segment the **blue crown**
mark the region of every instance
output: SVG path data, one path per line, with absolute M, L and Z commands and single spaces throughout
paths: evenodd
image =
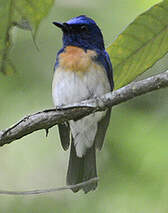
M 84 15 L 80 15 L 82 16 L 75 17 L 66 22 L 68 24 L 95 24 L 96 25 L 95 21 L 92 19 Z
M 69 20 L 65 23 L 55 22 L 53 22 L 53 24 L 60 28 L 63 32 L 63 46 L 65 47 L 69 45 L 73 46 L 77 46 L 82 48 L 86 50 L 89 49 L 99 49 L 104 50 L 104 45 L 103 36 L 100 29 L 94 20 L 84 15 L 80 15 L 82 16 L 75 17 Z

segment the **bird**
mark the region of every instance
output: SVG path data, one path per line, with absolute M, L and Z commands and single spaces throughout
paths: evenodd
M 93 19 L 85 15 L 81 15 L 73 18 L 63 23 L 54 21 L 53 24 L 62 30 L 63 34 L 62 40 L 63 44 L 62 48 L 57 53 L 52 84 L 52 94 L 54 105 L 55 107 L 68 105 L 71 104 L 94 98 L 98 98 L 104 94 L 113 91 L 114 85 L 112 64 L 109 56 L 105 49 L 103 37 L 101 30 Z M 96 161 L 96 149 L 101 150 L 109 123 L 110 120 L 111 108 L 109 108 L 105 111 L 101 112 L 96 112 L 76 121 L 72 120 L 66 123 L 58 124 L 58 129 L 61 143 L 64 150 L 68 150 L 70 145 L 70 153 L 69 162 L 66 180 L 67 185 L 74 185 L 88 180 L 97 176 Z M 93 182 L 88 185 L 85 185 L 72 188 L 72 192 L 77 192 L 82 189 L 86 193 L 95 190 L 97 186 L 97 182 Z

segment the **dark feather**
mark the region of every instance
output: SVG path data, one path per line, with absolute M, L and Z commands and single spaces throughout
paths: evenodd
M 87 150 L 86 155 L 84 157 L 84 162 L 83 177 L 83 181 L 86 181 L 92 178 L 97 177 L 96 160 L 96 152 L 95 143 L 91 148 Z M 97 186 L 97 182 L 93 182 L 95 183 L 92 183 L 88 185 L 82 187 L 83 191 L 86 193 L 90 191 L 91 191 L 95 190 Z
M 60 138 L 63 149 L 66 150 L 69 148 L 70 140 L 70 130 L 69 125 L 64 123 L 65 124 L 60 124 L 58 125 L 59 133 Z
M 111 112 L 111 108 L 107 110 L 106 114 L 101 120 L 100 122 L 99 120 L 97 132 L 95 137 L 95 141 L 96 149 L 97 147 L 100 151 L 103 145 L 104 140 L 107 129 L 109 124 Z
M 69 163 L 68 168 L 66 182 L 67 180 L 67 185 L 73 185 L 79 183 L 81 183 L 83 179 L 83 170 L 84 162 L 84 158 L 81 158 L 77 157 L 75 147 L 73 141 L 73 139 L 72 138 L 71 147 L 69 161 Z M 72 191 L 74 192 L 78 192 L 80 188 L 78 186 L 77 188 L 73 188 Z
M 96 160 L 95 145 L 94 145 L 89 149 L 87 151 L 85 155 L 81 158 L 77 157 L 75 147 L 73 141 L 72 141 L 71 145 L 71 149 L 70 154 L 69 163 L 67 175 L 67 185 L 72 185 L 80 183 L 84 181 L 86 181 L 94 177 L 97 177 L 96 164 Z M 71 190 L 74 192 L 78 192 L 81 188 L 86 193 L 92 190 L 95 190 L 96 186 L 97 188 L 97 183 L 91 183 L 91 184 L 80 187 L 78 187 Z

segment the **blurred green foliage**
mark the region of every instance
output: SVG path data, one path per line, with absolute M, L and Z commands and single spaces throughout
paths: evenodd
M 6 73 L 10 73 L 14 68 L 14 67 L 9 57 L 9 51 L 11 47 L 11 29 L 13 26 L 17 26 L 23 29 L 33 31 L 34 36 L 42 19 L 47 15 L 51 7 L 52 5 L 53 7 L 54 0 L 35 0 L 37 1 L 29 0 L 0 0 L 0 20 L 1 18 L 0 27 L 1 32 L 0 41 L 0 72 Z
M 168 186 L 168 157 L 167 152 L 168 148 L 167 139 L 168 118 L 167 111 L 168 102 L 167 95 L 168 90 L 164 89 L 135 99 L 114 108 L 112 114 L 110 125 L 103 150 L 98 155 L 98 167 L 100 180 L 98 188 L 95 192 L 86 195 L 81 192 L 74 194 L 70 191 L 66 191 L 37 196 L 0 196 L 0 212 L 9 213 L 51 213 L 55 212 L 68 213 L 88 212 L 105 213 L 113 212 L 118 213 L 167 213 L 168 209 L 168 200 L 167 196 Z M 62 34 L 52 25 L 52 20 L 65 21 L 77 15 L 85 14 L 94 18 L 101 28 L 104 35 L 106 46 L 108 46 L 121 31 L 140 14 L 160 0 L 108 0 L 104 1 L 98 0 L 93 1 L 71 0 L 67 1 L 63 0 L 57 0 L 48 17 L 42 22 L 36 35 L 37 41 L 40 51 L 37 51 L 31 39 L 31 33 L 15 28 L 12 33 L 14 37 L 13 41 L 14 45 L 11 51 L 10 58 L 15 65 L 17 72 L 9 76 L 0 75 L 0 129 L 4 129 L 26 115 L 40 110 L 52 107 L 51 88 L 51 84 L 56 53 L 61 46 L 61 38 Z M 0 189 L 13 190 L 29 190 L 37 188 L 46 188 L 57 187 L 65 185 L 65 177 L 67 168 L 68 152 L 64 152 L 61 147 L 57 134 L 57 128 L 55 127 L 50 130 L 48 138 L 45 138 L 45 132 L 41 131 L 37 132 L 15 142 L 0 148 Z M 157 73 L 165 70 L 168 65 L 168 57 L 166 56 L 149 71 L 145 75 Z

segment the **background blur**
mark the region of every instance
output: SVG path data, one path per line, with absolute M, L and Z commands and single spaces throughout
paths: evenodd
M 168 120 L 168 101 L 167 96 L 168 88 L 139 97 L 121 105 L 114 107 L 111 119 L 111 123 L 108 131 L 104 148 L 98 155 L 98 159 L 97 163 L 100 180 L 98 188 L 95 192 L 90 193 L 86 195 L 82 192 L 74 194 L 70 191 L 65 191 L 42 195 L 22 196 L 0 196 L 0 213 L 51 213 L 58 212 L 64 213 L 68 212 L 77 213 L 87 212 L 106 213 L 112 212 L 119 213 L 168 213 L 168 207 Z M 96 0 L 92 1 L 88 0 L 57 0 L 48 17 L 41 24 L 37 36 L 37 41 L 40 51 L 37 51 L 32 41 L 31 33 L 17 29 L 13 30 L 14 37 L 13 41 L 14 45 L 11 52 L 11 57 L 16 67 L 16 73 L 9 76 L 0 75 L 0 130 L 8 127 L 26 115 L 34 112 L 53 107 L 51 93 L 51 84 L 56 53 L 62 45 L 61 32 L 51 22 L 55 20 L 60 21 L 65 21 L 75 16 L 85 14 L 95 19 L 103 32 L 106 46 L 108 46 L 123 29 L 138 15 L 156 3 L 161 2 L 157 0 Z M 0 189 L 11 190 L 29 190 L 56 187 L 65 185 L 65 180 L 69 153 L 62 150 L 57 133 L 57 126 L 50 130 L 48 138 L 45 137 L 45 131 L 36 132 L 17 141 L 0 148 Z M 165 57 L 162 61 L 156 64 L 151 70 L 141 77 L 142 78 L 155 73 L 163 71 L 168 64 L 168 58 Z

